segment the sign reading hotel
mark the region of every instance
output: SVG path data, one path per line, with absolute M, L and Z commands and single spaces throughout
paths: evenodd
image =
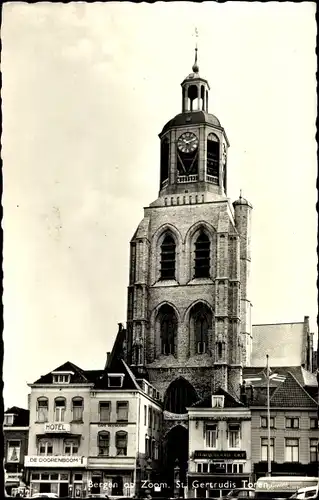
M 25 456 L 24 466 L 29 467 L 60 467 L 58 466 L 65 467 L 85 467 L 87 464 L 87 458 L 79 456 L 67 456 Z
M 70 424 L 57 422 L 59 423 L 45 423 L 44 426 L 44 432 L 47 433 L 69 433 L 70 431 Z

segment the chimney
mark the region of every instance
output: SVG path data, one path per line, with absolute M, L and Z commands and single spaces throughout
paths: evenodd
M 121 332 L 123 329 L 123 324 L 122 323 L 118 323 L 118 332 Z

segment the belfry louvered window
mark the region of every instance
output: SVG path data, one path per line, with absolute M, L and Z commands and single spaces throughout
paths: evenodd
M 161 246 L 161 279 L 175 279 L 176 255 L 176 247 L 175 242 L 173 238 L 170 234 L 167 234 L 164 239 Z
M 207 235 L 203 231 L 198 237 L 195 243 L 195 278 L 209 277 L 210 273 L 210 241 Z

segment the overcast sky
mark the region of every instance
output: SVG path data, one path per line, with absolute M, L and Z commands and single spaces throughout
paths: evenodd
M 241 192 L 253 205 L 252 260 L 252 281 L 253 323 L 294 322 L 309 314 L 312 328 L 316 332 L 317 298 L 316 280 L 317 274 L 316 154 L 315 131 L 316 109 L 315 3 L 271 2 L 228 2 L 131 4 L 126 2 L 94 3 L 48 3 L 30 4 L 13 2 L 4 5 L 2 30 L 3 114 L 2 156 L 4 163 L 4 289 L 5 325 L 4 394 L 6 406 L 27 406 L 28 384 L 68 360 L 85 369 L 103 368 L 107 351 L 111 350 L 119 322 L 126 322 L 129 241 L 143 215 L 143 208 L 157 198 L 159 181 L 159 133 L 166 122 L 181 111 L 181 82 L 192 69 L 194 50 L 194 28 L 199 29 L 199 72 L 210 82 L 210 112 L 218 116 L 230 140 L 228 163 L 229 195 L 233 201 Z

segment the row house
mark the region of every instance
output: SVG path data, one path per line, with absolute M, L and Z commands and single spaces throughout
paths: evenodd
M 189 421 L 189 457 L 188 480 L 188 491 L 192 492 L 192 496 L 201 497 L 219 497 L 221 491 L 225 494 L 232 488 L 246 486 L 250 480 L 251 470 L 251 411 L 242 402 L 223 389 L 219 389 L 212 396 L 198 402 L 188 409 Z
M 14 406 L 8 409 L 4 413 L 3 429 L 4 445 L 4 461 L 5 483 L 6 492 L 10 495 L 15 490 L 20 489 L 24 490 L 26 485 L 24 481 L 25 477 L 24 470 L 24 458 L 27 453 L 28 445 L 29 419 L 29 410 Z
M 294 375 L 290 370 L 279 375 L 274 372 L 270 377 L 270 446 L 268 446 L 267 388 L 263 382 L 258 385 L 258 380 L 255 380 L 250 404 L 251 416 L 251 427 L 252 459 L 254 479 L 266 475 L 268 468 L 268 449 L 270 454 L 272 475 L 318 475 L 318 443 L 319 439 L 318 418 L 318 403 L 316 395 L 318 388 L 315 381 L 315 377 L 308 373 L 308 384 L 312 384 L 307 387 L 300 376 L 302 370 L 299 366 Z
M 159 433 L 161 421 L 161 403 L 154 388 L 144 379 L 137 381 L 123 360 L 113 360 L 105 370 L 96 370 L 86 371 L 69 362 L 50 372 L 31 385 L 30 406 L 30 424 L 28 454 L 25 458 L 25 467 L 32 494 L 49 492 L 64 496 L 82 497 L 89 493 L 103 493 L 114 496 L 134 495 L 137 483 L 136 470 L 140 468 L 145 477 L 147 464 L 151 463 L 154 470 L 159 464 Z M 146 424 L 139 426 L 141 420 Z

